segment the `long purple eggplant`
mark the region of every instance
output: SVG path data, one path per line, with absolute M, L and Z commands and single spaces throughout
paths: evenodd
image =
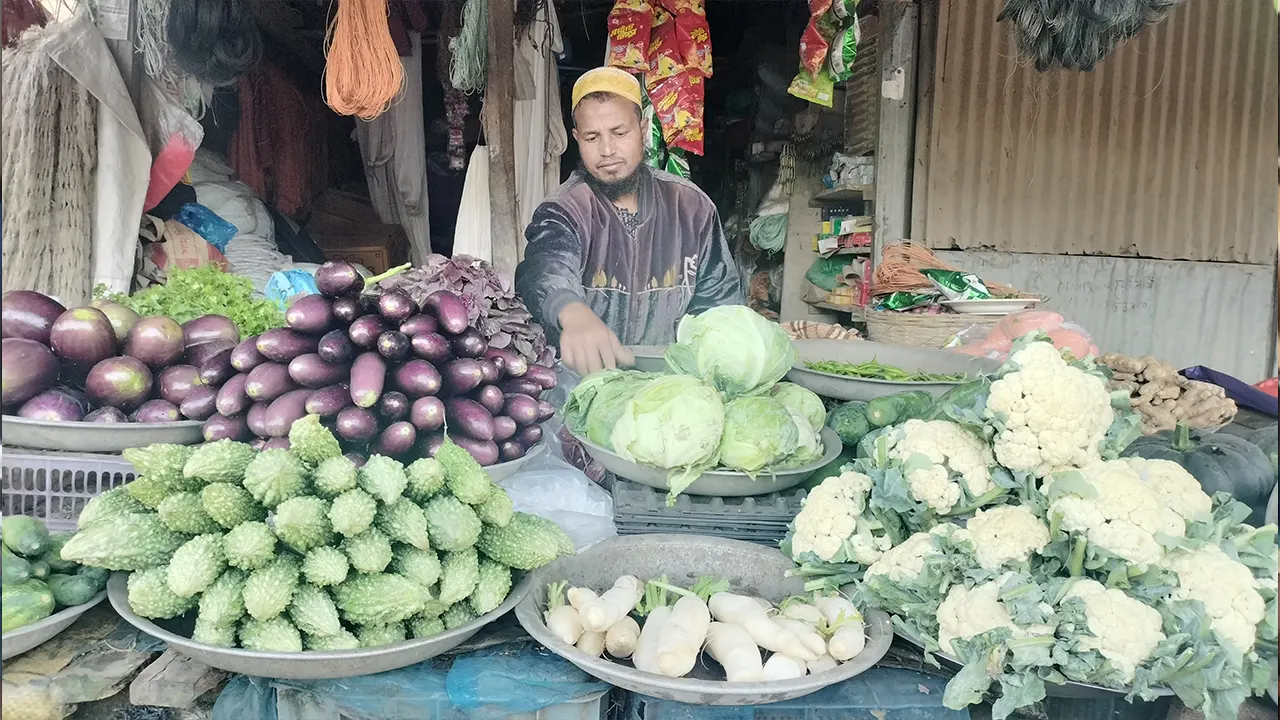
M 271 401 L 298 387 L 291 378 L 287 366 L 279 363 L 269 362 L 258 366 L 248 373 L 244 391 L 249 398 L 256 401 Z
M 199 375 L 202 382 L 207 385 L 219 386 L 237 372 L 231 363 L 231 356 L 235 349 L 228 349 L 214 355 L 199 366 Z
M 484 382 L 483 373 L 478 360 L 467 358 L 461 358 L 449 362 L 441 368 L 442 384 L 443 392 L 450 395 L 460 395 L 468 393 L 477 388 Z
M 245 415 L 247 424 L 250 430 L 255 436 L 262 437 L 268 437 L 265 425 L 266 414 L 270 406 L 270 402 L 258 402 L 251 406 Z
M 271 437 L 283 437 L 288 435 L 290 428 L 295 421 L 306 415 L 305 404 L 313 391 L 309 389 L 299 389 L 288 392 L 271 402 L 262 423 L 267 435 Z
M 491 440 L 480 440 L 469 437 L 451 435 L 449 439 L 468 452 L 481 466 L 488 466 L 496 464 L 500 458 L 498 445 Z
M 399 327 L 399 331 L 410 337 L 420 334 L 427 333 L 433 333 L 437 331 L 439 326 L 435 318 L 426 314 L 416 314 L 405 320 Z
M 326 362 L 319 354 L 312 353 L 300 356 L 291 361 L 288 366 L 288 373 L 291 379 L 301 387 L 317 389 L 345 381 L 349 373 L 349 366 L 345 364 L 338 364 Z
M 239 372 L 246 373 L 262 363 L 267 362 L 267 358 L 258 352 L 256 345 L 259 336 L 255 335 L 245 339 L 232 350 L 230 361 L 233 368 Z
M 213 442 L 224 439 L 235 440 L 244 440 L 250 435 L 244 415 L 227 416 L 222 414 L 215 414 L 206 420 L 203 426 L 203 436 L 206 442 Z
M 527 377 L 512 377 L 502 382 L 500 386 L 505 393 L 517 393 L 537 397 L 542 393 L 543 389 L 541 385 L 532 379 Z
M 386 377 L 386 364 L 382 357 L 376 352 L 365 352 L 356 358 L 351 367 L 350 382 L 351 399 L 356 406 L 363 408 L 371 408 L 375 406 L 384 389 Z
M 327 331 L 334 326 L 334 318 L 331 301 L 323 295 L 315 294 L 303 296 L 295 300 L 285 313 L 285 319 L 288 326 L 292 329 L 302 333 L 313 334 L 319 334 Z
M 316 351 L 318 340 L 317 336 L 304 334 L 288 328 L 274 328 L 265 332 L 259 336 L 256 345 L 257 351 L 270 360 L 281 363 L 287 363 L 298 356 Z
M 251 402 L 245 391 L 247 378 L 246 372 L 231 377 L 218 391 L 215 403 L 218 413 L 225 416 L 231 416 L 239 414 L 245 411 Z
M 306 406 L 307 413 L 323 417 L 334 417 L 343 409 L 352 405 L 349 387 L 345 384 L 335 384 L 315 391 L 308 400 Z
M 444 363 L 453 357 L 451 347 L 447 338 L 437 332 L 427 332 L 411 336 L 410 344 L 413 354 L 420 358 L 436 364 Z
M 474 439 L 484 441 L 494 439 L 494 420 L 492 414 L 477 402 L 466 398 L 454 398 L 446 401 L 446 415 L 449 429 L 454 432 L 460 432 Z
M 438 394 L 442 385 L 441 375 L 431 363 L 420 359 L 413 359 L 399 366 L 393 373 L 393 382 L 396 387 L 412 399 Z
M 424 304 L 429 309 L 433 311 L 443 330 L 447 333 L 454 335 L 464 332 L 470 324 L 469 314 L 465 303 L 459 296 L 448 290 L 438 290 L 427 297 Z
M 189 420 L 206 420 L 216 412 L 216 400 L 218 391 L 206 384 L 193 389 L 180 404 L 180 413 Z

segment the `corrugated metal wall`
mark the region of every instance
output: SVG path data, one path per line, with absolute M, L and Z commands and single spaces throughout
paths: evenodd
M 914 226 L 934 248 L 982 248 L 1026 253 L 1089 254 L 1272 264 L 1275 252 L 1276 200 L 1277 37 L 1275 9 L 1266 0 L 1193 0 L 1174 10 L 1168 19 L 1118 49 L 1092 73 L 1066 72 L 1037 73 L 1017 56 L 1007 26 L 995 22 L 1002 0 L 940 0 L 930 151 L 916 166 L 929 175 L 914 203 Z

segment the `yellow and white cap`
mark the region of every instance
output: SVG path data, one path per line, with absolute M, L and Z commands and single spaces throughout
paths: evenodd
M 642 105 L 642 91 L 638 79 L 626 71 L 613 67 L 599 67 L 586 72 L 576 81 L 572 91 L 572 109 L 576 109 L 583 98 L 593 93 L 602 92 L 616 95 L 633 103 L 638 107 Z

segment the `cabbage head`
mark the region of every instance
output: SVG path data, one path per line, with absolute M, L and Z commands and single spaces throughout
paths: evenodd
M 699 378 L 722 394 L 726 400 L 765 393 L 791 369 L 797 358 L 797 352 L 782 327 L 744 306 L 720 306 L 696 316 L 689 315 L 681 319 L 677 329 L 677 342 L 669 346 L 665 354 L 667 365 L 672 372 Z
M 797 426 L 790 412 L 777 400 L 763 395 L 735 399 L 725 406 L 725 420 L 723 437 L 720 444 L 720 466 L 744 472 L 754 477 L 759 471 L 779 463 L 795 451 L 799 437 Z
M 822 459 L 825 453 L 825 449 L 821 437 L 821 427 L 814 429 L 805 416 L 792 410 L 789 413 L 798 433 L 798 440 L 796 449 L 782 463 L 782 467 L 798 467 L 816 462 Z
M 813 392 L 796 384 L 786 382 L 782 382 L 775 385 L 771 391 L 770 395 L 784 405 L 787 409 L 802 415 L 807 419 L 812 427 L 820 430 L 825 424 L 827 414 L 825 406 L 821 398 Z
M 696 378 L 683 375 L 668 375 L 652 380 L 639 389 L 627 404 L 614 427 L 611 440 L 614 451 L 624 459 L 668 470 L 669 502 L 702 474 L 716 465 L 724 426 L 724 407 L 719 394 Z
M 589 375 L 571 392 L 563 410 L 565 422 L 576 436 L 585 438 L 595 445 L 612 450 L 612 432 L 627 403 L 641 387 L 659 375 L 652 373 L 614 369 L 606 369 Z

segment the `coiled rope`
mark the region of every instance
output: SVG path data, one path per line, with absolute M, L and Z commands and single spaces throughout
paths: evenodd
M 487 0 L 467 0 L 463 9 L 463 23 L 459 35 L 449 40 L 449 48 L 452 58 L 450 65 L 450 83 L 456 89 L 468 94 L 484 91 L 487 79 L 487 29 L 488 17 Z
M 388 110 L 404 84 L 403 68 L 389 30 L 387 0 L 338 0 L 336 13 L 328 28 L 325 44 L 327 61 L 324 73 L 325 101 L 338 114 L 358 117 L 363 120 L 372 120 Z

